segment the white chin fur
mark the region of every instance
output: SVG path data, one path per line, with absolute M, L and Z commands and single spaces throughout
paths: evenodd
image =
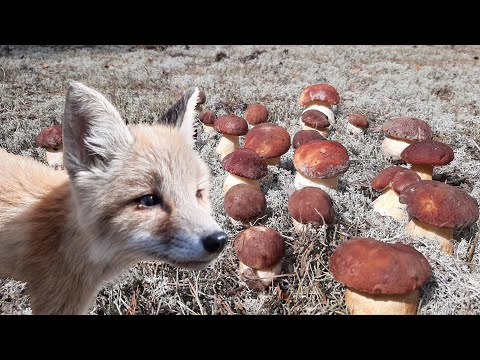
M 321 112 L 327 116 L 328 120 L 331 125 L 335 124 L 335 117 L 331 107 L 328 103 L 322 103 L 318 102 L 311 105 L 310 105 L 304 109 L 303 113 L 309 110 L 316 110 Z

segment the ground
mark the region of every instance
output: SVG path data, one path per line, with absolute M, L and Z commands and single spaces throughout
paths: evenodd
M 256 292 L 247 288 L 239 277 L 232 241 L 241 228 L 230 223 L 224 213 L 222 185 L 225 173 L 214 153 L 220 134 L 208 135 L 198 126 L 197 149 L 209 166 L 212 177 L 211 197 L 214 217 L 229 235 L 229 243 L 219 259 L 203 271 L 188 271 L 157 263 L 140 263 L 100 290 L 90 314 L 346 314 L 343 295 L 344 287 L 333 279 L 328 269 L 328 258 L 339 244 L 352 236 L 373 237 L 388 242 L 406 242 L 427 256 L 434 274 L 422 290 L 418 314 L 480 314 L 480 251 L 477 245 L 479 222 L 468 228 L 455 230 L 455 256 L 442 254 L 430 240 L 409 240 L 404 229 L 405 223 L 381 217 L 369 205 L 380 194 L 369 187 L 369 180 L 391 163 L 381 152 L 380 145 L 384 135 L 378 128 L 388 119 L 404 115 L 423 119 L 429 123 L 436 139 L 447 143 L 454 149 L 455 159 L 448 165 L 435 170 L 434 179 L 460 187 L 480 201 L 480 104 L 478 94 L 480 79 L 480 46 L 181 46 L 0 46 L 0 146 L 12 152 L 45 161 L 45 151 L 35 146 L 34 137 L 42 128 L 61 122 L 68 80 L 81 81 L 106 95 L 129 123 L 153 122 L 174 102 L 179 93 L 193 86 L 200 86 L 208 96 L 205 106 L 219 116 L 230 112 L 240 116 L 251 102 L 261 102 L 269 108 L 271 122 L 285 127 L 292 136 L 300 129 L 298 97 L 304 87 L 326 81 L 339 91 L 341 102 L 334 108 L 337 120 L 329 138 L 339 141 L 347 148 L 351 162 L 349 170 L 340 178 L 340 190 L 332 196 L 337 214 L 335 224 L 327 229 L 312 230 L 301 236 L 295 233 L 286 206 L 289 193 L 293 190 L 294 169 L 292 163 L 293 149 L 283 156 L 280 168 L 269 166 L 269 176 L 261 182 L 267 201 L 267 215 L 257 223 L 273 227 L 285 237 L 286 255 L 283 264 L 283 275 L 266 292 Z M 27 314 L 31 312 L 23 283 L 4 278 L 0 283 L 0 313 Z M 347 115 L 358 111 L 369 117 L 371 124 L 366 134 L 351 134 L 346 127 Z

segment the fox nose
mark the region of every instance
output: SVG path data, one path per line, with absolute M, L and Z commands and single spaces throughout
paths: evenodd
M 201 240 L 206 251 L 213 253 L 220 251 L 225 245 L 228 238 L 227 234 L 224 232 L 216 232 L 212 234 L 211 234 Z

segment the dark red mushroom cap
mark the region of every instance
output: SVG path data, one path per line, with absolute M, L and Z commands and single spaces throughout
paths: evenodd
M 301 106 L 305 106 L 312 102 L 317 101 L 327 102 L 332 105 L 335 105 L 339 103 L 340 99 L 339 95 L 337 91 L 334 87 L 326 83 L 322 83 L 309 86 L 304 89 L 300 95 L 299 99 L 299 103 Z
M 200 105 L 205 103 L 206 101 L 206 97 L 205 93 L 201 88 L 199 91 L 197 102 L 197 104 L 201 104 Z
M 249 124 L 254 125 L 258 125 L 258 124 L 266 122 L 269 114 L 267 108 L 263 105 L 259 103 L 254 103 L 250 105 L 249 105 L 245 111 L 244 116 L 245 119 Z
M 258 180 L 264 177 L 268 174 L 268 168 L 261 157 L 252 150 L 243 148 L 239 148 L 225 156 L 222 162 L 223 168 L 230 173 L 241 177 Z
M 248 125 L 244 118 L 231 114 L 229 115 L 225 115 L 221 116 L 216 120 L 214 124 L 214 128 L 216 131 L 225 135 L 240 136 L 246 135 L 248 131 Z
M 266 159 L 278 157 L 284 154 L 289 150 L 291 142 L 289 134 L 285 128 L 271 123 L 262 123 L 252 128 L 245 137 L 244 144 L 245 148 L 255 151 L 258 155 L 264 159 Z
M 269 268 L 281 261 L 285 253 L 285 246 L 283 237 L 273 228 L 262 226 L 253 226 L 241 232 L 235 237 L 234 244 L 234 248 L 237 256 L 242 263 L 254 269 L 262 269 Z
M 472 225 L 478 220 L 479 214 L 479 206 L 477 200 L 460 188 L 440 182 L 431 180 L 420 180 L 406 186 L 401 192 L 399 198 L 399 202 L 407 205 L 407 212 L 411 217 L 420 221 L 434 226 L 446 228 L 453 228 L 466 227 Z
M 58 124 L 44 129 L 36 136 L 35 141 L 38 146 L 44 148 L 56 148 L 62 145 L 62 124 Z
M 348 116 L 347 121 L 352 125 L 359 128 L 365 129 L 369 127 L 369 122 L 367 117 L 361 114 L 355 113 L 353 113 Z
M 329 195 L 320 188 L 308 186 L 294 191 L 290 196 L 288 200 L 288 208 L 289 212 L 294 219 L 300 223 L 317 225 L 330 224 L 334 221 L 335 213 L 333 206 L 333 203 Z
M 205 111 L 201 111 L 198 116 L 200 121 L 204 124 L 209 125 L 214 125 L 215 122 L 217 118 L 215 113 L 213 111 L 207 110 L 203 110 Z
M 371 187 L 377 190 L 382 190 L 389 186 L 393 178 L 397 173 L 406 169 L 406 168 L 398 166 L 391 166 L 381 170 L 371 181 Z
M 445 143 L 433 140 L 425 140 L 411 144 L 402 151 L 401 156 L 402 160 L 410 164 L 440 166 L 450 163 L 454 158 L 454 154 L 452 148 Z
M 247 184 L 236 184 L 229 189 L 225 195 L 224 200 L 224 209 L 227 215 L 238 221 L 249 221 L 257 218 L 265 214 L 266 210 L 266 200 L 264 194 L 259 189 Z
M 431 139 L 433 135 L 430 126 L 424 121 L 416 118 L 408 117 L 403 116 L 403 117 L 394 118 L 384 123 L 382 127 L 382 131 L 388 136 L 397 138 L 402 139 L 406 139 L 412 141 L 418 141 L 427 140 Z
M 337 246 L 330 259 L 329 264 L 330 270 L 335 279 L 348 287 L 360 292 L 370 294 L 405 294 L 418 289 L 426 282 L 431 275 L 431 268 L 425 256 L 411 246 L 401 243 L 390 244 L 370 238 L 353 238 Z
M 417 181 L 421 180 L 420 176 L 414 171 L 410 169 L 405 169 L 401 171 L 400 171 L 396 174 L 394 176 L 391 181 L 390 185 L 397 194 L 400 194 L 403 189 L 408 185 Z
M 293 161 L 296 170 L 305 176 L 313 178 L 332 178 L 347 171 L 349 167 L 349 157 L 346 149 L 340 142 L 329 140 L 314 140 L 300 145 L 295 151 Z
M 312 109 L 306 111 L 302 113 L 301 118 L 301 120 L 305 125 L 315 129 L 322 129 L 326 128 L 331 125 L 330 124 L 330 123 L 327 116 L 323 113 L 317 110 Z
M 325 139 L 318 131 L 314 130 L 298 130 L 293 137 L 292 141 L 292 145 L 294 149 L 295 149 L 304 143 L 306 143 L 313 140 L 325 140 Z

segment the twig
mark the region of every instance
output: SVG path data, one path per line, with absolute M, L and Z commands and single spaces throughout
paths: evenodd
M 474 239 L 470 245 L 467 256 L 466 260 L 469 264 L 470 263 L 472 262 L 475 251 L 478 244 L 479 236 L 480 236 L 480 232 L 477 232 L 477 233 Z
M 471 140 L 476 148 L 480 151 L 480 147 L 476 142 L 476 141 L 472 139 L 473 140 Z

